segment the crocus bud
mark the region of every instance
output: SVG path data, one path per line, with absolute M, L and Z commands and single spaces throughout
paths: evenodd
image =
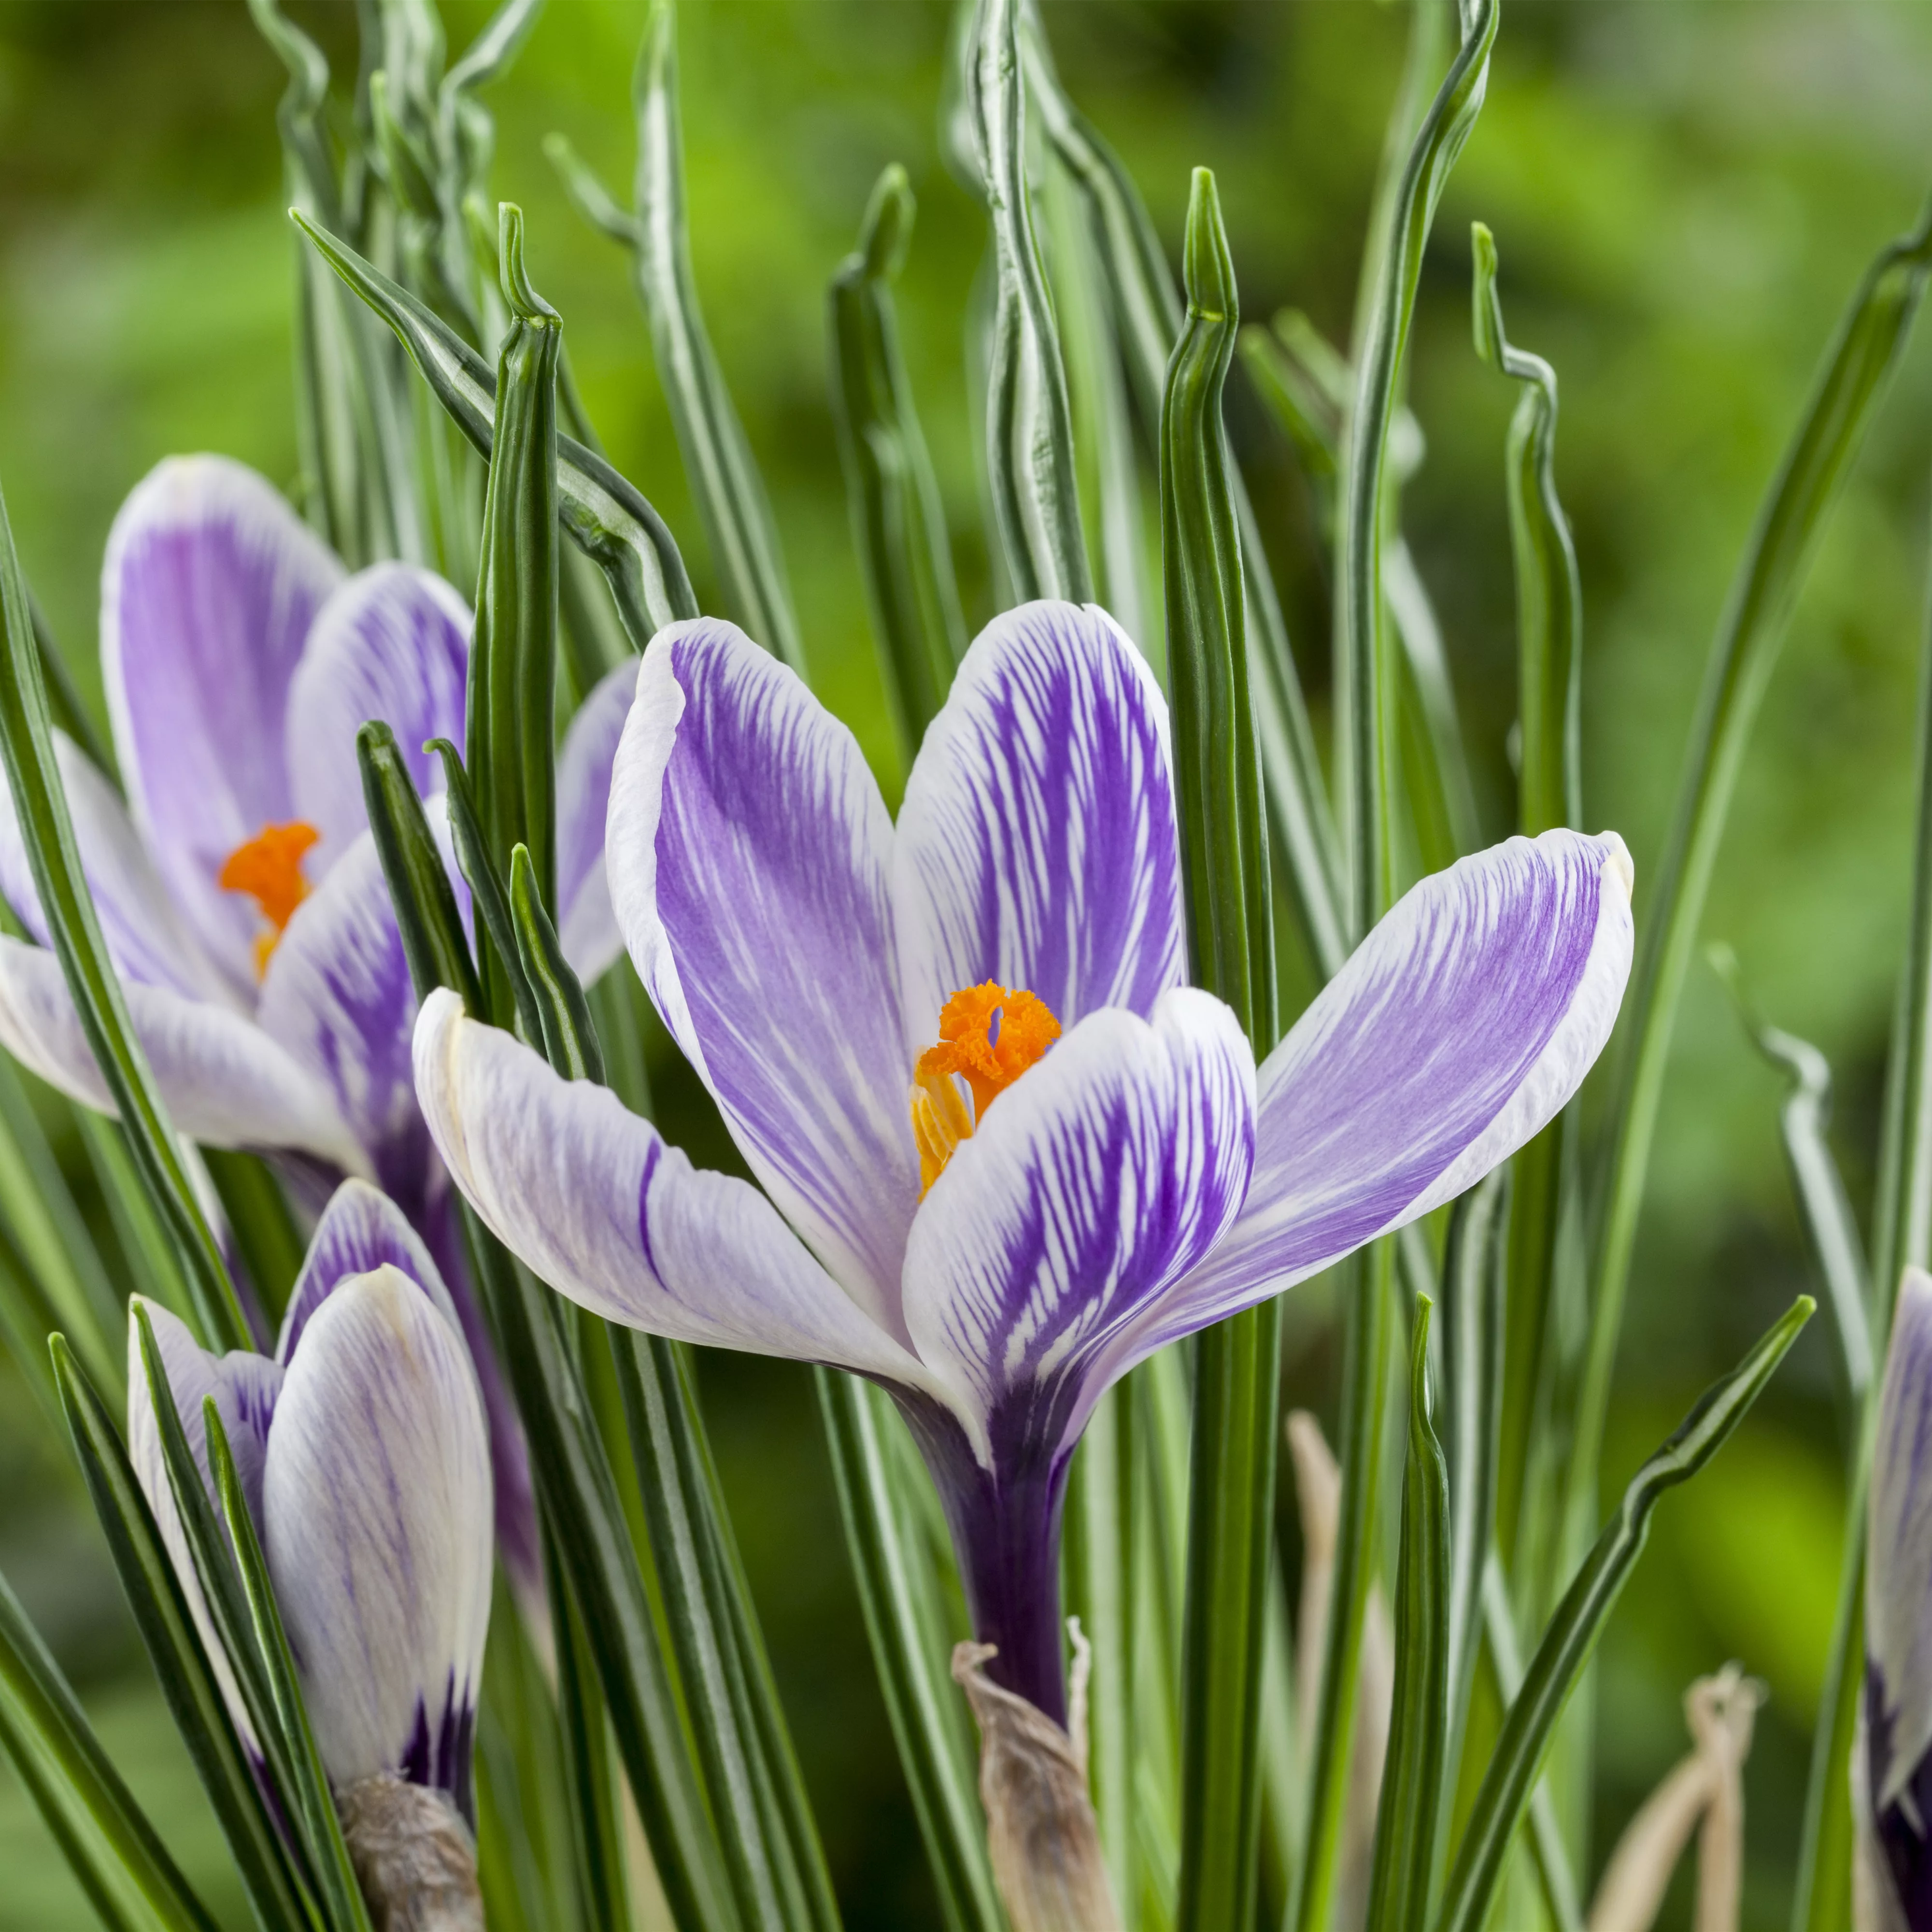
M 146 1308 L 189 1446 L 206 1474 L 208 1462 L 202 1402 L 213 1396 L 261 1542 L 312 1728 L 378 1932 L 482 1932 L 470 1830 L 474 1712 L 490 1604 L 493 1537 L 490 1444 L 476 1373 L 446 1288 L 400 1212 L 363 1183 L 350 1182 L 329 1204 L 291 1300 L 276 1357 L 208 1354 L 167 1310 Z M 206 1608 L 170 1487 L 139 1346 L 130 1349 L 130 1453 L 244 1740 L 260 1755 Z
M 1881 1400 L 1870 1489 L 1866 1615 L 1867 1668 L 1858 1792 L 1862 1802 L 1866 1903 L 1874 1926 L 1924 1932 L 1932 1923 L 1932 1276 L 1909 1268 L 1898 1290 Z

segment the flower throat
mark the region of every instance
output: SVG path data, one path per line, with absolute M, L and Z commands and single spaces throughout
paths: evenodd
M 961 1141 L 970 1138 L 994 1101 L 1042 1058 L 1060 1034 L 1060 1025 L 1052 1011 L 1033 993 L 988 982 L 952 993 L 939 1015 L 939 1042 L 920 1054 L 910 1096 L 912 1124 L 920 1156 L 922 1198 L 944 1168 Z M 957 1083 L 963 1078 L 973 1100 L 970 1112 Z

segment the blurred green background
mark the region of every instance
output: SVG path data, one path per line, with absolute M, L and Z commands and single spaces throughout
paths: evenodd
M 1477 363 L 1468 341 L 1468 222 L 1494 229 L 1516 340 L 1548 355 L 1562 380 L 1561 488 L 1576 528 L 1587 602 L 1586 817 L 1621 830 L 1647 871 L 1659 850 L 1705 651 L 1757 502 L 1835 317 L 1868 256 L 1907 223 L 1932 178 L 1932 8 L 1880 0 L 1509 0 L 1484 116 L 1445 198 L 1425 269 L 1412 397 L 1430 440 L 1406 520 L 1440 609 L 1486 811 L 1486 830 L 1507 830 L 1514 599 L 1501 484 L 1510 388 Z M 92 692 L 98 556 L 116 506 L 170 451 L 224 450 L 285 481 L 295 470 L 290 392 L 290 243 L 273 124 L 282 76 L 238 0 L 46 0 L 0 3 L 0 472 L 26 567 Z M 698 275 L 716 340 L 773 494 L 818 686 L 896 787 L 826 398 L 824 290 L 880 166 L 906 164 L 920 218 L 900 298 L 907 346 L 976 622 L 989 614 L 964 370 L 964 307 L 984 240 L 981 211 L 944 175 L 934 136 L 946 10 L 937 0 L 692 0 L 681 24 L 691 212 Z M 1840 1082 L 1835 1136 L 1856 1198 L 1868 1200 L 1888 1017 L 1905 910 L 1915 669 L 1923 632 L 1932 344 L 1910 352 L 1804 592 L 1742 780 L 1706 925 L 1734 946 L 1768 1014 L 1828 1054 Z M 1375 0 L 1046 0 L 1062 74 L 1147 193 L 1171 249 L 1190 165 L 1215 167 L 1235 250 L 1244 312 L 1292 304 L 1345 336 L 1359 243 L 1406 20 Z M 1815 1325 L 1738 1438 L 1707 1476 L 1672 1499 L 1612 1628 L 1601 1669 L 1594 1863 L 1684 1745 L 1679 1699 L 1694 1676 L 1735 1657 L 1764 1678 L 1770 1697 L 1748 1772 L 1747 1924 L 1782 1925 L 1842 1534 L 1844 1415 L 1822 1323 Z M 908 1808 L 869 1669 L 808 1384 L 802 1370 L 734 1358 L 707 1364 L 707 1400 L 774 1652 L 854 1930 L 935 1922 Z M 1792 1294 L 1811 1285 L 1775 1136 L 1776 1081 L 1754 1058 L 1714 979 L 1694 972 L 1676 1041 L 1622 1356 L 1606 1481 L 1616 1484 Z M 654 498 L 710 588 L 625 262 L 572 214 L 539 144 L 554 128 L 617 182 L 630 172 L 627 82 L 642 8 L 627 0 L 555 0 L 512 78 L 495 94 L 497 188 L 524 205 L 537 284 L 562 313 L 588 403 L 616 460 Z M 0 1560 L 95 1708 L 197 1881 L 222 1863 L 58 1444 L 0 1363 Z M 1244 392 L 1231 405 L 1318 719 L 1327 712 L 1327 592 L 1310 501 L 1280 440 Z M 0 1769 L 0 1929 L 89 1922 L 23 1794 Z M 1333 1422 L 1334 1361 L 1319 1284 L 1290 1305 L 1291 1394 Z M 292 8 L 352 71 L 354 9 Z M 448 0 L 453 46 L 482 18 L 476 0 Z M 1688 1925 L 1682 1876 L 1665 1923 Z

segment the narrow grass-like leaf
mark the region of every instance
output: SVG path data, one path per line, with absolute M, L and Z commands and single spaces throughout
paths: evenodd
M 728 606 L 751 634 L 794 669 L 803 670 L 804 653 L 774 518 L 754 458 L 704 322 L 690 258 L 685 202 L 674 11 L 668 0 L 655 0 L 646 26 L 633 90 L 638 138 L 634 214 L 623 211 L 560 136 L 550 136 L 544 147 L 584 218 L 628 249 L 652 341 L 654 359 L 694 501 Z
M 216 1922 L 188 1884 L 102 1746 L 74 1692 L 3 1576 L 0 1577 L 0 1742 L 35 1796 L 50 1828 L 58 1832 L 76 1875 L 91 1894 L 113 1900 L 125 1923 L 178 1932 L 216 1932 Z
M 203 1418 L 212 1472 L 252 1622 L 254 1637 L 294 1772 L 293 1789 L 284 1788 L 284 1802 L 293 1798 L 305 1820 L 308 1846 L 334 1923 L 348 1932 L 371 1932 L 368 1915 L 342 1833 L 328 1778 L 306 1713 L 292 1654 L 276 1603 L 266 1561 L 215 1401 L 204 1397 Z M 143 1352 L 148 1342 L 143 1312 Z
M 567 962 L 536 882 L 534 866 L 526 848 L 520 843 L 512 851 L 510 916 L 523 980 L 528 988 L 540 1030 L 536 1038 L 552 1066 L 567 1078 L 605 1082 L 602 1052 L 582 987 Z
M 1598 1463 L 1631 1257 L 1676 1010 L 1744 752 L 1801 583 L 1840 484 L 1858 450 L 1922 300 L 1932 262 L 1932 205 L 1916 229 L 1882 249 L 1854 292 L 1754 530 L 1714 640 L 1678 794 L 1672 831 L 1658 872 L 1623 1012 L 1624 1048 L 1604 1136 L 1608 1155 L 1597 1209 L 1589 1340 L 1577 1411 L 1571 1492 L 1573 1514 L 1582 1520 L 1594 1513 Z M 1888 1283 L 1900 1258 L 1880 1246 L 1878 1280 Z
M 28 592 L 29 611 L 49 703 L 51 722 L 73 740 L 97 769 L 113 782 L 117 780 L 117 763 L 111 747 L 98 730 L 83 700 L 68 658 L 55 638 L 42 609 L 29 586 Z
M 556 469 L 559 512 L 566 535 L 604 572 L 626 629 L 639 651 L 662 625 L 698 614 L 697 602 L 678 548 L 662 519 L 637 489 L 598 454 L 566 436 L 558 438 Z M 290 214 L 339 276 L 392 330 L 430 389 L 476 448 L 487 458 L 494 446 L 496 376 L 489 363 L 428 308 L 322 226 L 296 208 Z
M 986 408 L 986 457 L 996 527 L 1017 602 L 1049 597 L 1088 602 L 1094 592 L 1082 524 L 1074 458 L 1071 407 L 1050 294 L 1038 251 L 1027 170 L 1024 81 L 1018 47 L 1019 0 L 978 0 L 965 76 L 964 102 L 973 127 L 977 173 L 990 218 L 997 290 Z
M 1780 1131 L 1803 1222 L 1831 1306 L 1853 1403 L 1862 1406 L 1871 1386 L 1875 1366 L 1870 1315 L 1870 1285 L 1862 1240 L 1844 1180 L 1826 1134 L 1831 1110 L 1832 1077 L 1829 1064 L 1818 1048 L 1766 1022 L 1746 996 L 1735 953 L 1727 946 L 1712 946 L 1707 956 L 1729 992 L 1751 1042 L 1766 1060 L 1786 1077 L 1788 1088 L 1780 1111 Z
M 1426 1298 L 1418 1306 L 1412 1340 L 1408 1456 L 1404 1481 L 1396 1606 L 1396 1653 L 1390 1730 L 1378 1814 L 1368 1919 L 1369 1932 L 1412 1932 L 1426 1922 L 1447 1759 L 1450 1658 L 1450 1531 L 1448 1470 L 1431 1420 L 1428 1342 L 1431 1305 Z
M 1628 1486 L 1616 1516 L 1593 1546 L 1553 1616 L 1505 1717 L 1496 1750 L 1462 1834 L 1438 1922 L 1438 1932 L 1481 1932 L 1502 1876 L 1506 1855 L 1564 1704 L 1582 1673 L 1643 1546 L 1652 1513 L 1665 1491 L 1698 1474 L 1729 1438 L 1757 1397 L 1816 1306 L 1811 1298 L 1802 1296 L 1732 1370 L 1705 1393 L 1667 1442 L 1642 1466 Z
M 921 429 L 902 350 L 891 290 L 908 248 L 915 204 L 904 169 L 894 163 L 878 178 L 865 214 L 857 248 L 836 272 L 828 290 L 832 396 L 856 543 L 879 652 L 908 762 L 944 700 L 968 641 L 938 489 Z
M 134 1028 L 81 867 L 70 816 L 54 755 L 45 692 L 26 595 L 3 500 L 0 506 L 0 750 L 40 902 L 83 1030 L 128 1134 L 140 1175 L 178 1248 L 204 1339 L 218 1347 L 246 1347 L 250 1338 L 239 1304 L 190 1184 L 162 1102 Z
M 889 1432 L 901 1426 L 886 1394 L 857 1377 L 819 1367 L 814 1374 L 853 1567 L 875 1668 L 949 1932 L 1001 1932 L 1004 1922 L 988 1861 L 972 1743 L 964 1727 L 964 1709 L 945 1665 L 950 1647 L 940 1612 L 938 1584 L 919 1523 L 919 1497 L 908 1492 L 904 1460 L 890 1454 Z
M 252 1286 L 272 1328 L 280 1319 L 304 1258 L 305 1243 L 274 1171 L 259 1156 L 205 1146 L 200 1150 Z
M 630 1932 L 631 1914 L 622 1850 L 619 1804 L 607 1742 L 604 1703 L 587 1635 L 569 1594 L 554 1549 L 547 1551 L 546 1570 L 556 1644 L 556 1692 L 568 1826 L 574 1856 L 579 1921 L 585 1932 Z M 519 1828 L 506 1820 L 513 1834 Z
M 1210 172 L 1195 170 L 1185 249 L 1187 317 L 1170 364 L 1161 436 L 1163 556 L 1177 794 L 1192 977 L 1231 1005 L 1262 1059 L 1278 1036 L 1270 879 L 1247 658 L 1239 526 L 1229 488 L 1221 397 L 1239 326 L 1232 260 Z M 1181 1874 L 1178 1923 L 1190 1932 L 1248 1923 L 1254 1917 L 1261 1810 L 1260 1711 L 1278 1443 L 1279 1305 L 1271 1300 L 1204 1333 L 1197 1348 L 1187 1599 L 1183 1643 Z
M 54 1370 L 76 1455 L 128 1600 L 175 1722 L 212 1804 L 258 1919 L 266 1932 L 311 1932 L 324 1923 L 289 1859 L 204 1648 L 159 1529 L 129 1462 L 117 1427 L 63 1337 L 56 1334 L 50 1343 Z

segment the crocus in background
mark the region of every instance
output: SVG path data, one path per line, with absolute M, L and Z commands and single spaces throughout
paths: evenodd
M 1932 1932 L 1932 1275 L 1908 1268 L 1897 1297 L 1881 1398 L 1870 1481 L 1865 1606 L 1867 1664 L 1861 1747 L 1855 1754 L 1853 1784 L 1862 1843 L 1857 1887 L 1860 1932 Z
M 440 787 L 440 764 L 420 748 L 435 736 L 462 742 L 471 613 L 451 586 L 422 569 L 386 562 L 350 575 L 263 478 L 226 458 L 199 455 L 164 460 L 134 491 L 114 521 L 104 562 L 100 629 L 103 676 L 126 800 L 68 740 L 56 735 L 80 856 L 138 1032 L 176 1128 L 198 1142 L 277 1154 L 317 1203 L 344 1174 L 372 1178 L 400 1204 L 429 1245 L 454 1292 L 490 1398 L 506 1553 L 526 1578 L 537 1564 L 528 1473 L 517 1426 L 466 1282 L 452 1202 L 415 1103 L 409 1062 L 414 993 L 364 808 L 355 737 L 364 720 L 385 719 L 425 794 Z M 0 938 L 0 1042 L 28 1067 L 87 1106 L 110 1104 L 47 938 L 10 800 L 0 788 L 0 890 L 40 945 Z M 611 759 L 636 673 L 627 665 L 591 694 L 568 736 L 558 766 L 560 931 L 580 976 L 593 979 L 622 950 L 603 880 L 600 833 Z
M 712 1093 L 762 1189 L 693 1167 L 603 1088 L 563 1081 L 509 1035 L 468 1019 L 451 993 L 425 1002 L 415 1037 L 418 1099 L 452 1177 L 491 1228 L 547 1282 L 610 1319 L 690 1341 L 831 1364 L 874 1378 L 898 1399 L 944 1496 L 974 1622 L 997 1682 L 1062 1725 L 1066 1717 L 1057 1570 L 1067 1460 L 1101 1391 L 1154 1349 L 1285 1288 L 1462 1192 L 1535 1132 L 1570 1096 L 1610 1033 L 1630 958 L 1630 864 L 1615 835 L 1514 839 L 1422 883 L 1380 925 L 1259 1071 L 1232 1013 L 1187 975 L 1166 704 L 1135 646 L 1098 608 L 1040 602 L 998 618 L 974 644 L 914 766 L 896 827 L 852 736 L 789 671 L 728 624 L 698 620 L 662 631 L 646 653 L 613 779 L 606 854 L 618 922 L 659 1012 Z
M 166 1310 L 145 1304 L 184 1431 L 205 1477 L 210 1471 L 202 1402 L 213 1397 L 261 1541 L 317 1744 L 365 1890 L 395 1910 L 403 1892 L 436 1894 L 443 1916 L 380 1918 L 378 1922 L 482 1926 L 473 1860 L 472 1732 L 490 1600 L 493 1538 L 490 1446 L 476 1377 L 449 1293 L 424 1244 L 393 1204 L 365 1183 L 351 1179 L 338 1191 L 320 1220 L 272 1356 L 208 1354 Z M 130 1324 L 129 1453 L 245 1742 L 256 1742 L 203 1599 L 168 1480 L 137 1337 Z

